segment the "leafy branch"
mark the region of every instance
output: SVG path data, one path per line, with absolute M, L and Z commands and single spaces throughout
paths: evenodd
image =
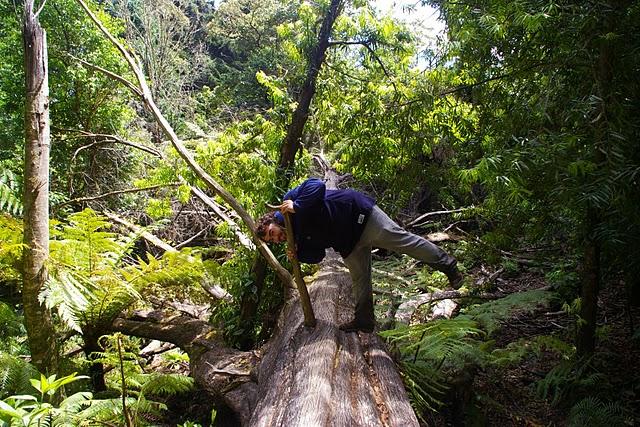
M 196 162 L 193 156 L 187 149 L 165 117 L 156 105 L 142 69 L 139 59 L 116 39 L 82 0 L 76 0 L 105 36 L 118 50 L 125 59 L 136 77 L 139 91 L 132 91 L 139 95 L 145 107 L 149 110 L 180 156 L 201 180 L 235 210 L 251 232 L 257 248 L 274 270 L 282 282 L 288 284 L 292 284 L 292 278 L 290 274 L 278 261 L 266 244 L 260 240 L 255 231 L 256 227 L 253 219 L 240 203 Z

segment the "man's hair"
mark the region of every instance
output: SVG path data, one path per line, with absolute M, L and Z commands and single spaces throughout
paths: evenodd
M 257 220 L 256 232 L 259 238 L 263 240 L 266 236 L 269 225 L 273 223 L 277 225 L 280 225 L 276 217 L 276 211 L 272 211 L 265 214 L 259 218 Z

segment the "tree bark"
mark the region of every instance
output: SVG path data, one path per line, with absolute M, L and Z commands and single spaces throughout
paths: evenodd
M 587 356 L 595 351 L 595 336 L 597 316 L 597 304 L 599 291 L 600 273 L 600 245 L 593 235 L 596 223 L 595 214 L 590 208 L 588 224 L 586 228 L 589 235 L 585 241 L 585 246 L 583 258 L 583 267 L 581 293 L 580 318 L 582 322 L 578 327 L 576 339 L 576 346 L 577 356 Z
M 46 32 L 40 26 L 37 16 L 34 12 L 34 0 L 26 0 L 25 5 L 23 28 L 24 59 L 26 86 L 25 122 L 24 196 L 24 242 L 26 246 L 23 256 L 23 282 L 22 297 L 25 320 L 32 360 L 41 372 L 53 373 L 57 371 L 58 356 L 53 323 L 49 310 L 39 302 L 38 295 L 48 276 L 46 263 L 49 255 L 49 209 L 48 205 L 49 189 L 49 161 L 50 143 L 49 98 Z

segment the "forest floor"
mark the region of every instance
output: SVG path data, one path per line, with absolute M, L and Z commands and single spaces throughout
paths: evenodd
M 593 365 L 597 372 L 593 377 L 597 384 L 587 385 L 565 383 L 566 389 L 549 387 L 545 397 L 541 384 L 550 372 L 562 362 L 563 356 L 556 351 L 544 350 L 511 366 L 479 370 L 475 376 L 467 402 L 462 407 L 453 403 L 441 408 L 440 412 L 426 417 L 430 425 L 443 426 L 569 426 L 569 410 L 582 397 L 597 395 L 603 402 L 616 402 L 623 411 L 623 424 L 611 421 L 607 426 L 628 425 L 640 425 L 640 347 L 638 339 L 632 339 L 634 326 L 640 321 L 640 307 L 631 308 L 625 307 L 626 298 L 623 284 L 613 283 L 603 288 L 600 295 L 598 323 L 601 334 Z M 505 348 L 508 344 L 523 339 L 531 340 L 539 336 L 554 336 L 568 343 L 573 343 L 575 319 L 560 308 L 544 307 L 529 313 L 514 313 L 491 337 L 494 341 L 494 348 Z M 547 285 L 542 274 L 524 271 L 514 276 L 499 280 L 499 289 L 505 293 L 513 293 L 540 288 Z M 464 418 L 454 412 L 461 409 L 465 412 Z M 556 393 L 557 401 L 553 402 Z

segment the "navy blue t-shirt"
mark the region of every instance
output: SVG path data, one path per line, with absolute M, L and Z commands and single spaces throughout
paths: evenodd
M 310 178 L 285 194 L 284 200 L 293 200 L 295 213 L 291 216 L 297 248 L 297 256 L 300 261 L 308 263 L 319 263 L 324 257 L 326 248 L 332 248 L 341 254 L 344 259 L 349 255 L 360 238 L 367 220 L 375 203 L 373 198 L 351 189 L 337 190 L 326 189 L 325 183 L 321 180 L 316 178 Z M 275 215 L 279 221 L 284 222 L 279 212 Z

